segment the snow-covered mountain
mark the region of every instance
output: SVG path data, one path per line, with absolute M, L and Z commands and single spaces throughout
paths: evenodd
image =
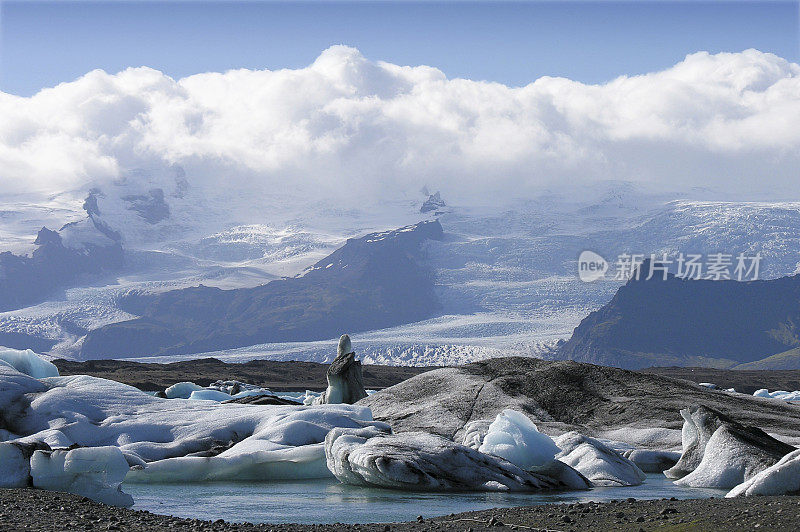
M 88 331 L 138 317 L 118 304 L 128 292 L 153 293 L 201 285 L 228 289 L 254 287 L 282 277 L 294 277 L 344 245 L 347 240 L 437 217 L 443 229 L 443 239 L 426 245 L 426 260 L 433 273 L 435 293 L 441 309 L 433 318 L 354 335 L 354 347 L 367 362 L 403 364 L 452 364 L 501 355 L 548 356 L 558 341 L 568 338 L 581 319 L 610 300 L 622 281 L 610 277 L 587 284 L 577 278 L 577 257 L 584 250 L 594 251 L 611 263 L 622 253 L 762 254 L 760 277 L 777 277 L 795 272 L 800 258 L 800 203 L 749 203 L 704 200 L 722 195 L 702 189 L 679 194 L 655 194 L 627 183 L 607 183 L 573 197 L 544 192 L 535 199 L 502 204 L 458 205 L 449 202 L 446 189 L 439 196 L 448 208 L 423 214 L 419 211 L 428 196 L 416 191 L 393 201 L 347 207 L 332 202 L 309 202 L 288 192 L 268 190 L 258 194 L 221 186 L 219 190 L 196 189 L 180 167 L 137 171 L 111 185 L 47 198 L 6 198 L 0 250 L 30 257 L 34 238 L 43 225 L 55 230 L 69 249 L 81 249 L 82 243 L 117 238 L 124 251 L 124 263 L 115 271 L 73 279 L 40 302 L 0 313 L 0 340 L 16 347 L 33 347 L 54 356 L 77 358 Z M 260 344 L 198 354 L 171 353 L 169 359 L 209 356 L 230 360 L 265 358 L 326 361 L 333 356 L 330 340 Z

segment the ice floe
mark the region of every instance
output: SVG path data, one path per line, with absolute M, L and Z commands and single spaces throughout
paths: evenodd
M 179 382 L 165 389 L 165 394 L 166 398 L 173 399 L 179 398 L 182 399 L 188 399 L 193 392 L 205 389 L 203 387 L 192 382 Z
M 537 491 L 591 488 L 590 482 L 566 466 L 552 461 L 539 471 L 527 471 L 501 458 L 480 452 L 442 437 L 428 433 L 415 432 L 392 434 L 388 426 L 374 426 L 361 429 L 334 428 L 326 437 L 325 450 L 328 467 L 342 483 L 398 489 L 437 491 Z
M 647 477 L 637 465 L 610 447 L 598 440 L 575 432 L 569 432 L 556 439 L 555 443 L 561 451 L 555 458 L 570 466 L 585 476 L 596 486 L 633 486 L 642 484 Z

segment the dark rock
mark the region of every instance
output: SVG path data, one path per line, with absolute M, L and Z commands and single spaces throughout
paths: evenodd
M 147 194 L 139 195 L 130 195 L 124 196 L 121 198 L 129 204 L 128 209 L 135 211 L 149 224 L 155 224 L 170 217 L 170 212 L 169 207 L 164 198 L 164 191 L 160 187 L 149 190 Z
M 669 274 L 665 280 L 658 274 L 648 281 L 643 273 L 639 279 L 632 279 L 619 289 L 611 301 L 582 320 L 570 339 L 558 348 L 555 357 L 634 369 L 652 366 L 687 365 L 724 367 L 739 363 L 750 363 L 800 346 L 800 275 L 768 280 L 741 282 L 730 280 L 694 280 L 679 278 Z M 642 265 L 642 272 L 649 271 L 648 262 Z
M 435 194 L 430 195 L 423 204 L 420 209 L 420 213 L 426 214 L 427 213 L 436 211 L 438 213 L 442 208 L 446 207 L 446 203 L 444 201 L 441 197 L 440 192 L 437 191 Z
M 74 285 L 81 280 L 88 278 L 96 278 L 104 274 L 122 269 L 124 258 L 123 251 L 119 242 L 108 240 L 108 244 L 86 243 L 79 248 L 72 248 L 64 246 L 60 233 L 43 227 L 39 232 L 34 243 L 37 247 L 30 257 L 15 255 L 9 252 L 0 253 L 0 311 L 12 310 L 40 302 L 57 294 L 60 290 Z M 31 347 L 28 345 L 19 345 L 19 347 Z

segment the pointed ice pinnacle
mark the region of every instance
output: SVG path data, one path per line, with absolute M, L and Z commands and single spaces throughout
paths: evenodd
M 337 358 L 347 354 L 353 353 L 352 344 L 349 335 L 345 334 L 340 337 L 340 338 L 337 350 Z
M 352 404 L 367 396 L 363 383 L 362 370 L 360 361 L 355 360 L 355 354 L 352 349 L 350 337 L 346 334 L 341 336 L 338 346 L 336 359 L 332 362 L 327 372 L 328 387 L 323 395 L 319 399 L 319 404 L 328 404 L 343 403 Z

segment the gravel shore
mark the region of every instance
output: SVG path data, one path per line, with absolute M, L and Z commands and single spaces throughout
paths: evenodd
M 353 530 L 368 531 L 464 531 L 501 530 L 576 531 L 591 530 L 648 531 L 653 530 L 688 531 L 796 530 L 800 519 L 800 496 L 742 498 L 734 499 L 663 500 L 641 501 L 630 499 L 600 503 L 556 504 L 477 511 L 406 523 L 305 525 L 228 523 L 176 518 L 140 511 L 110 507 L 75 495 L 30 489 L 0 489 L 0 530 L 131 530 L 225 531 L 270 530 L 276 532 L 296 532 Z

